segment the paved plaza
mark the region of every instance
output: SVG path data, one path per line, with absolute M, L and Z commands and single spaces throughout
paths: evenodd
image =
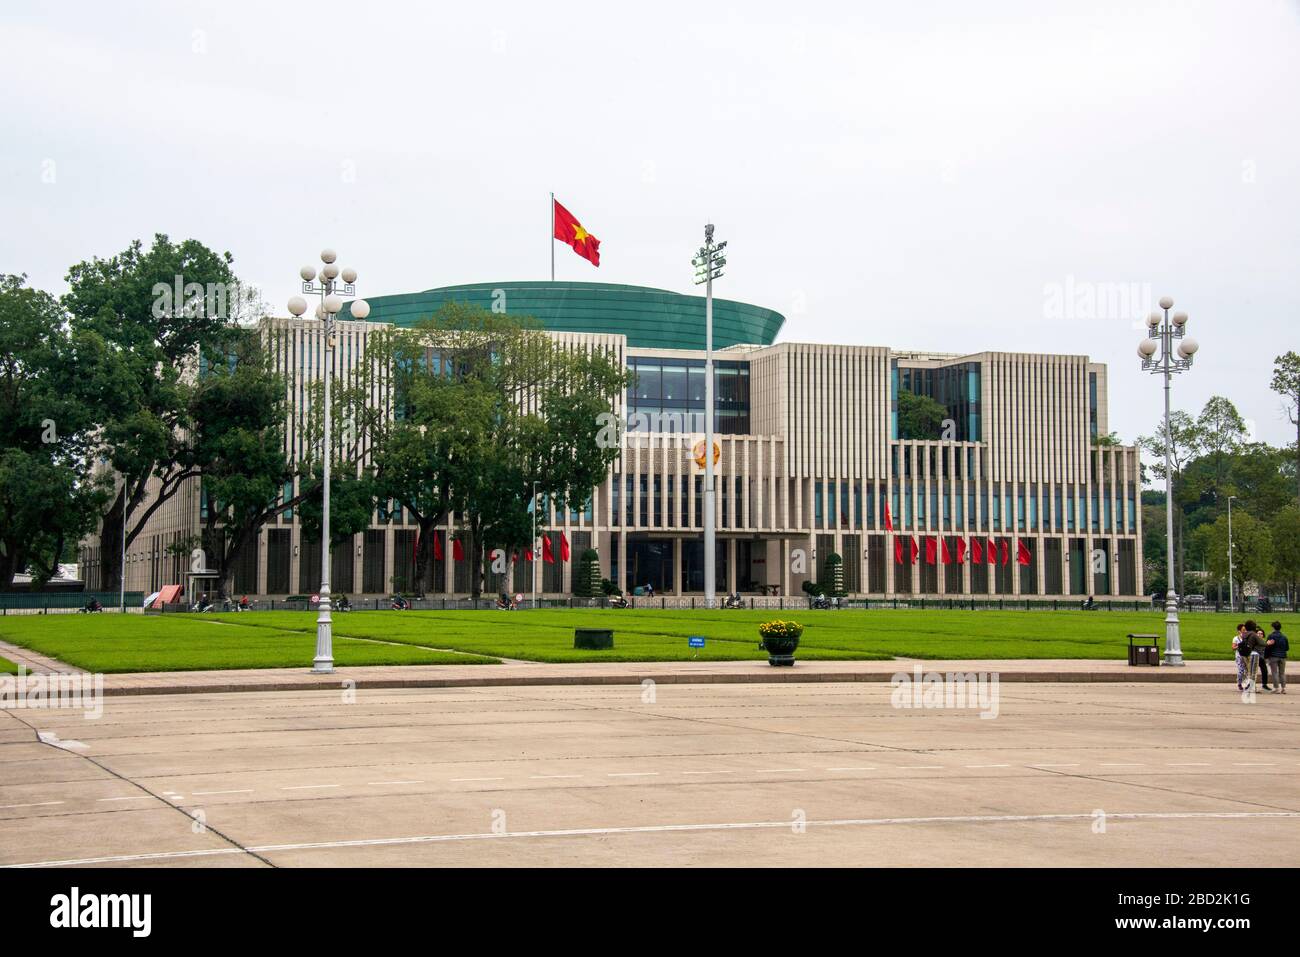
M 158 866 L 690 866 L 904 865 L 1263 866 L 1294 863 L 1300 843 L 1300 698 L 1265 695 L 1246 705 L 1230 685 L 1181 683 L 1000 683 L 995 708 L 902 708 L 888 682 L 831 682 L 396 688 L 108 696 L 96 721 L 70 710 L 0 711 L 0 865 L 100 864 Z

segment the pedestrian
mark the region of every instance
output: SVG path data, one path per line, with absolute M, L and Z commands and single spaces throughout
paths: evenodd
M 1265 633 L 1262 627 L 1256 626 L 1256 635 L 1255 648 L 1259 657 L 1260 687 L 1265 691 L 1272 691 L 1269 682 L 1269 676 L 1270 668 Z
M 1236 633 L 1232 640 L 1236 669 L 1238 690 L 1243 690 L 1243 683 L 1245 678 L 1248 652 L 1244 646 L 1246 626 L 1244 622 L 1238 624 Z
M 1263 636 L 1261 631 L 1253 620 L 1246 620 L 1245 625 L 1245 633 L 1239 648 L 1244 649 L 1242 653 L 1247 659 L 1246 676 L 1243 686 L 1243 690 L 1253 690 L 1262 678 L 1256 675 L 1261 675 L 1262 657 L 1261 653 L 1265 646 Z
M 1289 641 L 1287 637 L 1281 630 L 1281 621 L 1275 621 L 1271 623 L 1272 631 L 1267 637 L 1265 647 L 1265 654 L 1272 667 L 1274 677 L 1273 692 L 1286 694 L 1286 662 L 1289 649 Z

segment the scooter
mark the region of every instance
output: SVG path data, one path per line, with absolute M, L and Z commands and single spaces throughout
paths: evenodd
M 722 605 L 723 609 L 744 609 L 744 601 L 738 592 L 730 595 L 726 596 Z
M 830 599 L 822 594 L 811 599 L 810 608 L 816 610 L 828 610 L 833 607 Z
M 619 595 L 609 597 L 609 607 L 619 609 L 625 609 L 631 606 L 626 598 L 620 595 Z

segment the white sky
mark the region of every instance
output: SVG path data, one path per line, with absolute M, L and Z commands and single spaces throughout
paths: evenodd
M 1142 315 L 1166 292 L 1191 314 L 1190 332 L 1203 344 L 1195 368 L 1175 381 L 1175 405 L 1195 412 L 1215 392 L 1230 396 L 1267 442 L 1295 439 L 1268 384 L 1274 355 L 1300 346 L 1300 2 L 1199 3 L 1009 2 L 970 3 L 531 3 L 33 2 L 7 0 L 0 14 L 0 82 L 7 95 L 0 160 L 0 272 L 27 272 L 34 284 L 61 294 L 68 265 L 162 231 L 233 252 L 237 270 L 282 314 L 299 266 L 330 244 L 360 273 L 360 293 L 374 296 L 463 282 L 547 278 L 550 189 L 603 243 L 599 270 L 559 246 L 557 278 L 634 283 L 692 292 L 690 259 L 710 218 L 729 242 L 729 269 L 717 294 L 778 309 L 788 317 L 782 339 L 931 349 L 1079 352 L 1110 365 L 1110 425 L 1127 440 L 1153 429 L 1161 404 L 1158 380 L 1138 372 L 1133 317 L 1093 314 L 1078 300 L 1073 321 L 1053 312 L 1051 291 L 1132 288 Z

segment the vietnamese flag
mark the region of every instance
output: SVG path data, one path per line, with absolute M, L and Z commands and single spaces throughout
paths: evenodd
M 988 538 L 986 542 L 986 564 L 996 566 L 998 563 L 998 550 L 997 541 L 992 538 Z
M 554 564 L 555 562 L 550 536 L 547 534 L 542 538 L 543 550 L 543 560 L 547 563 Z
M 570 548 L 569 543 L 565 534 L 561 531 L 560 542 L 560 557 L 562 562 L 570 562 Z
M 959 537 L 955 539 L 956 545 L 956 564 L 961 565 L 965 563 L 966 551 L 966 539 Z
M 981 540 L 973 537 L 971 540 L 971 556 L 972 564 L 984 564 L 984 559 L 983 550 Z
M 926 538 L 925 555 L 925 560 L 927 564 L 936 564 L 936 539 L 933 535 Z
M 1001 542 L 1000 550 L 1001 564 L 1005 566 L 1009 564 L 1009 543 L 1007 539 L 1003 539 Z
M 903 549 L 902 540 L 899 538 L 895 538 L 894 543 L 894 548 L 896 564 L 903 565 Z
M 571 213 L 557 201 L 553 200 L 553 237 L 567 244 L 580 256 L 586 259 L 595 266 L 599 267 L 599 251 L 600 241 L 586 230 Z
M 463 561 L 465 557 L 462 542 L 458 539 L 453 539 L 452 543 L 453 551 L 453 559 L 456 561 Z
M 884 509 L 885 530 L 890 532 L 894 531 L 890 508 L 888 502 L 885 502 Z
M 917 540 L 914 535 L 911 539 L 911 564 L 917 564 L 919 553 L 919 548 Z
M 947 538 L 943 536 L 940 540 L 942 563 L 946 565 L 952 563 L 953 559 L 947 542 Z
M 1029 550 L 1024 541 L 1017 539 L 1017 564 L 1027 566 L 1031 564 L 1031 555 Z

